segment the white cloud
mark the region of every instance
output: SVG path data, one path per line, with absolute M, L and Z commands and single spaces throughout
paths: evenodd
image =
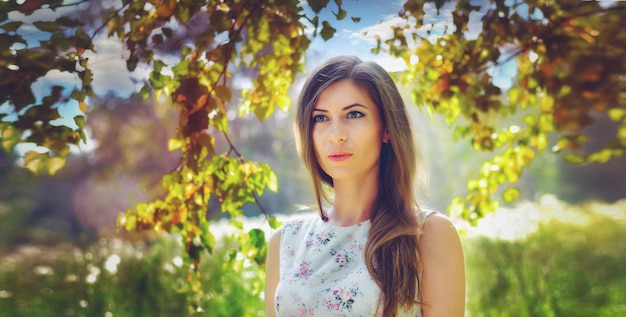
M 393 27 L 401 27 L 407 25 L 407 21 L 404 19 L 396 15 L 391 15 L 383 19 L 381 23 L 365 27 L 357 31 L 351 31 L 350 38 L 361 41 L 365 41 L 369 44 L 376 44 L 376 36 L 378 36 L 383 40 L 391 38 L 393 35 Z
M 114 38 L 100 37 L 94 42 L 94 46 L 97 53 L 90 52 L 86 52 L 84 56 L 89 57 L 89 65 L 93 73 L 93 81 L 92 85 L 95 93 L 99 95 L 110 92 L 122 97 L 127 97 L 136 90 L 135 84 L 131 79 L 131 75 L 127 70 L 125 60 L 129 52 L 122 48 L 122 43 Z
M 387 71 L 389 72 L 393 72 L 402 71 L 407 69 L 407 66 L 403 59 L 390 57 L 391 56 L 386 56 L 384 57 L 374 58 L 373 61 L 377 63 Z

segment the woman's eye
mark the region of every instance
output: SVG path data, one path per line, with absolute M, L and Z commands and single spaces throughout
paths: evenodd
M 315 115 L 313 118 L 313 122 L 320 122 L 327 121 L 327 117 L 323 115 Z
M 362 113 L 358 111 L 352 111 L 348 113 L 347 118 L 351 119 L 356 118 L 363 117 L 363 113 Z

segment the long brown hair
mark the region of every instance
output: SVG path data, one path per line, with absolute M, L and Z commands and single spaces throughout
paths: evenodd
M 419 209 L 415 196 L 413 185 L 417 168 L 417 155 L 411 126 L 405 105 L 395 84 L 389 74 L 378 64 L 371 62 L 364 62 L 353 56 L 338 56 L 330 59 L 318 67 L 305 83 L 298 101 L 296 124 L 300 154 L 312 177 L 314 191 L 321 217 L 326 221 L 327 217 L 322 209 L 322 199 L 331 202 L 322 185 L 333 186 L 333 180 L 320 166 L 315 155 L 312 139 L 312 122 L 311 115 L 319 96 L 327 87 L 340 80 L 347 79 L 368 92 L 380 112 L 384 129 L 388 132 L 390 143 L 383 143 L 380 155 L 379 190 L 370 221 L 371 225 L 365 249 L 365 261 L 370 274 L 382 291 L 383 317 L 396 316 L 399 305 L 406 307 L 419 303 L 420 287 L 420 263 L 417 247 L 419 226 L 417 216 Z

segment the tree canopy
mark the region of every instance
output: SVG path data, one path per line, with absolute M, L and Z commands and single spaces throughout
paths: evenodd
M 614 158 L 623 156 L 626 149 L 626 40 L 624 16 L 626 9 L 625 3 L 535 1 L 461 1 L 407 1 L 399 15 L 407 22 L 393 27 L 393 38 L 379 39 L 375 52 L 383 51 L 406 60 L 408 70 L 399 74 L 400 79 L 413 87 L 413 97 L 416 104 L 441 115 L 454 128 L 456 138 L 466 138 L 477 151 L 495 152 L 492 159 L 483 163 L 477 178 L 468 181 L 468 195 L 453 199 L 450 210 L 474 222 L 499 206 L 501 201 L 494 197 L 502 185 L 516 183 L 538 152 L 546 150 L 561 154 L 571 164 L 604 163 Z M 601 140 L 591 139 L 586 128 L 595 124 L 610 124 L 612 134 Z M 509 186 L 501 192 L 502 200 L 510 204 L 520 196 L 519 188 Z M 497 75 L 512 62 L 515 71 L 508 79 Z M 437 19 L 427 13 L 427 8 L 435 9 Z M 447 21 L 445 27 L 429 21 Z
M 123 44 L 128 72 L 148 71 L 137 83 L 136 94 L 149 101 L 169 104 L 179 116 L 174 137 L 167 141 L 168 148 L 181 154 L 176 166 L 161 178 L 166 195 L 151 202 L 142 203 L 120 215 L 117 225 L 127 231 L 151 230 L 179 233 L 187 254 L 189 288 L 201 295 L 195 272 L 202 253 L 212 250 L 215 240 L 206 216 L 211 199 L 219 201 L 220 211 L 229 215 L 238 231 L 240 253 L 262 265 L 265 258 L 265 236 L 261 229 L 244 230 L 237 218 L 244 204 L 255 203 L 266 190 L 278 191 L 278 180 L 269 165 L 244 158 L 229 136 L 229 123 L 233 117 L 253 114 L 262 121 L 278 110 L 287 110 L 292 104 L 287 92 L 298 74 L 304 70 L 304 55 L 311 41 L 308 30 L 328 41 L 336 31 L 332 24 L 349 16 L 341 0 L 320 0 L 226 1 L 164 0 L 116 1 L 110 6 L 95 1 L 29 0 L 0 2 L 0 141 L 5 152 L 13 152 L 18 144 L 28 143 L 40 147 L 23 153 L 23 164 L 35 173 L 54 173 L 64 166 L 73 146 L 78 146 L 87 139 L 85 123 L 94 97 L 92 63 L 89 59 L 97 39 L 105 37 Z M 493 159 L 482 164 L 478 178 L 468 181 L 468 195 L 454 199 L 449 210 L 475 222 L 500 204 L 497 194 L 507 203 L 519 198 L 519 189 L 505 184 L 514 184 L 539 151 L 549 150 L 561 154 L 570 163 L 604 162 L 623 155 L 626 145 L 626 39 L 623 3 L 527 1 L 407 1 L 399 14 L 402 22 L 392 27 L 392 38 L 379 38 L 371 51 L 404 59 L 408 69 L 395 74 L 399 82 L 412 87 L 414 103 L 444 117 L 458 138 L 468 139 L 476 150 L 494 152 Z M 591 144 L 585 129 L 604 118 L 614 123 L 614 134 L 603 145 Z M 54 83 L 34 91 L 33 85 L 52 72 L 70 75 L 71 83 Z M 31 21 L 27 18 L 43 11 L 54 13 L 54 19 Z M 64 118 L 61 108 L 75 105 L 82 114 Z M 271 227 L 276 228 L 280 223 L 260 206 Z M 497 75 L 503 68 L 513 66 L 514 74 L 508 77 Z M 229 145 L 224 151 L 215 150 L 217 138 Z M 323 11 L 332 13 L 332 21 L 321 19 Z

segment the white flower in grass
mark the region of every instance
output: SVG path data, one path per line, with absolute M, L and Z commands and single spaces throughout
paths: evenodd
M 120 262 L 121 262 L 121 258 L 116 254 L 111 254 L 107 259 L 104 266 L 107 271 L 111 274 L 116 274 L 117 272 L 117 267 Z

